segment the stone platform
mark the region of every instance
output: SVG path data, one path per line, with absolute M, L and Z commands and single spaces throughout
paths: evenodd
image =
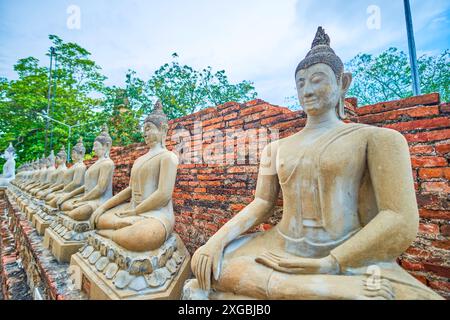
M 185 246 L 177 234 L 172 234 L 162 247 L 156 250 L 142 253 L 131 252 L 120 247 L 110 240 L 93 233 L 88 237 L 86 245 L 76 254 L 71 257 L 71 266 L 79 268 L 80 274 L 79 282 L 81 290 L 87 294 L 90 299 L 125 300 L 152 300 L 167 299 L 176 300 L 180 299 L 183 285 L 190 275 L 190 256 Z
M 0 232 L 2 243 L 5 243 L 4 239 L 8 239 L 7 251 L 12 253 L 8 256 L 5 255 L 5 245 L 0 246 L 2 259 L 0 267 L 2 271 L 2 290 L 5 299 L 70 300 L 75 300 L 86 299 L 86 297 L 81 291 L 77 290 L 71 279 L 70 268 L 67 263 L 60 263 L 52 256 L 51 252 L 44 248 L 42 244 L 43 238 L 37 234 L 36 230 L 32 226 L 25 213 L 23 213 L 14 198 L 10 192 L 5 192 L 3 198 L 0 193 L 0 208 L 3 207 L 2 212 L 3 214 L 1 219 L 2 225 Z M 22 286 L 20 293 L 12 294 L 7 292 L 15 291 L 9 286 L 4 285 L 13 282 L 18 286 Z M 14 269 L 12 272 L 6 272 L 10 269 Z M 15 260 L 15 265 L 10 264 Z M 17 278 L 21 280 L 14 280 Z
M 80 248 L 84 246 L 87 237 L 92 230 L 89 220 L 85 221 L 77 221 L 73 219 L 61 212 L 57 213 L 49 227 L 46 229 L 44 237 L 44 247 L 50 250 L 59 262 L 70 262 L 71 255 L 77 252 Z

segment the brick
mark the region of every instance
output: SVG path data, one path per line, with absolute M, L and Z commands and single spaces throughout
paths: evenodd
M 420 168 L 418 172 L 419 172 L 419 177 L 422 179 L 443 178 L 446 177 L 446 178 L 450 177 L 450 167 L 443 167 L 441 168 Z
M 386 121 L 396 120 L 401 119 L 404 117 L 411 118 L 419 118 L 428 117 L 432 116 L 439 115 L 440 111 L 439 110 L 439 106 L 421 106 L 404 109 L 385 112 L 374 114 L 369 114 L 358 117 L 359 122 L 367 124 L 382 123 Z
M 413 168 L 426 167 L 442 167 L 447 166 L 447 161 L 448 160 L 443 157 L 431 156 L 412 156 L 411 159 L 412 166 Z
M 439 143 L 435 145 L 435 149 L 438 154 L 442 155 L 450 153 L 450 142 L 446 142 L 442 143 Z
M 261 105 L 257 105 L 250 107 L 245 108 L 240 111 L 240 117 L 242 117 L 256 113 L 262 112 L 262 111 L 266 110 L 269 106 L 268 104 L 259 104 Z M 271 108 L 275 108 L 271 106 L 270 106 Z
M 450 186 L 448 182 L 425 182 L 421 184 L 421 188 L 426 192 L 446 193 L 450 193 Z
M 447 196 L 448 195 L 440 194 L 424 194 L 420 193 L 416 195 L 419 207 L 427 210 L 428 211 L 432 211 L 436 210 L 439 211 L 443 211 L 450 210 L 450 201 L 448 201 Z
M 412 276 L 413 276 L 418 280 L 424 284 L 427 285 L 428 283 L 427 279 L 426 277 L 422 275 L 412 274 Z
M 432 129 L 446 127 L 450 126 L 450 117 L 438 117 L 440 118 L 425 119 L 421 120 L 417 120 L 405 122 L 400 122 L 391 124 L 383 125 L 384 127 L 396 130 L 402 132 L 412 131 L 416 130 L 427 129 Z
M 434 147 L 430 145 L 416 145 L 410 147 L 410 153 L 413 154 L 430 154 L 434 152 Z
M 443 113 L 450 113 L 450 103 L 448 102 L 446 103 L 442 103 L 440 106 L 440 111 Z
M 441 235 L 445 237 L 450 237 L 450 225 L 446 224 L 448 225 L 442 225 L 440 228 Z
M 430 224 L 420 223 L 419 226 L 419 232 L 424 233 L 426 233 L 438 235 L 439 233 L 439 226 L 436 224 Z
M 440 103 L 440 98 L 438 93 L 433 93 L 424 95 L 412 97 L 400 100 L 391 101 L 387 102 L 382 102 L 377 104 L 364 106 L 356 109 L 358 115 L 363 115 L 371 113 L 377 113 L 391 110 L 411 107 L 419 105 L 435 105 Z
M 450 138 L 450 129 L 444 129 L 440 130 L 436 130 L 417 133 L 412 133 L 406 134 L 404 135 L 408 142 L 429 142 L 434 141 L 445 140 Z
M 450 278 L 450 267 L 446 266 L 439 265 L 425 262 L 423 265 L 425 270 L 429 271 L 439 276 L 447 278 Z
M 450 291 L 450 282 L 438 281 L 429 281 L 429 285 L 432 289 L 444 291 Z
M 432 244 L 435 247 L 446 250 L 450 250 L 450 240 L 442 240 L 440 241 L 433 241 Z
M 407 270 L 410 271 L 424 271 L 425 269 L 423 264 L 421 263 L 408 261 L 406 260 L 402 260 L 401 262 L 401 266 Z

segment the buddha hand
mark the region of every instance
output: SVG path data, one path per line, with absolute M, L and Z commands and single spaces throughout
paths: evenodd
M 94 211 L 89 220 L 90 220 L 90 224 L 94 229 L 98 221 L 99 217 L 106 211 L 101 207 L 99 207 Z
M 60 207 L 62 204 L 63 203 L 66 201 L 65 197 L 62 197 L 58 198 L 58 199 L 56 203 L 58 208 L 60 208 Z
M 211 273 L 213 273 L 214 279 L 218 281 L 220 270 L 220 262 L 223 252 L 224 248 L 221 241 L 211 241 L 211 239 L 207 243 L 195 251 L 191 261 L 191 268 L 195 276 L 198 281 L 199 285 L 202 290 L 209 291 L 211 287 Z
M 117 216 L 121 218 L 126 217 L 133 216 L 137 215 L 136 211 L 133 209 L 129 210 L 128 210 L 121 212 L 116 213 L 116 217 Z
M 335 274 L 339 273 L 340 267 L 337 261 L 333 256 L 329 255 L 323 258 L 306 258 L 295 256 L 281 256 L 271 252 L 267 252 L 256 258 L 255 261 L 273 269 L 281 272 L 295 274 Z

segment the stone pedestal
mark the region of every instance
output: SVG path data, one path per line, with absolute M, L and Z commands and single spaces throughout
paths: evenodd
M 37 233 L 41 236 L 43 236 L 45 232 L 46 229 L 50 226 L 51 222 L 51 221 L 44 220 L 39 214 L 37 214 L 33 215 L 32 225 L 35 227 Z
M 95 234 L 90 235 L 85 246 L 71 258 L 71 267 L 79 268 L 80 283 L 81 289 L 91 300 L 105 299 L 110 300 L 133 300 L 180 299 L 183 285 L 190 275 L 190 255 L 178 235 L 174 233 L 161 248 L 148 252 L 131 252 L 120 247 L 110 240 Z
M 59 212 L 55 217 L 49 228 L 46 229 L 43 246 L 49 249 L 59 262 L 70 262 L 70 257 L 80 249 L 86 242 L 87 237 L 91 231 L 90 222 L 88 221 L 77 221 Z
M 63 238 L 52 229 L 50 228 L 45 229 L 45 234 L 43 243 L 44 247 L 51 251 L 55 258 L 61 263 L 66 263 L 70 262 L 71 256 L 77 252 L 86 243 L 83 241 L 68 241 Z

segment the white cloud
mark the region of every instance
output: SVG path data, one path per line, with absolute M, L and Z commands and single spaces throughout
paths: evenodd
M 138 1 L 98 0 L 94 1 L 80 0 L 73 2 L 81 8 L 81 30 L 70 30 L 66 28 L 67 8 L 72 1 L 52 1 L 0 2 L 0 73 L 13 78 L 12 66 L 17 59 L 30 55 L 36 56 L 46 63 L 45 52 L 50 44 L 46 36 L 51 33 L 60 35 L 65 41 L 74 41 L 87 48 L 109 78 L 108 83 L 122 85 L 127 68 L 133 69 L 146 80 L 157 67 L 169 61 L 173 52 L 179 52 L 179 61 L 200 68 L 210 65 L 216 70 L 225 69 L 232 81 L 253 80 L 261 98 L 276 104 L 282 104 L 286 96 L 295 95 L 293 73 L 297 64 L 308 51 L 318 25 L 322 25 L 330 36 L 336 53 L 345 61 L 360 52 L 377 53 L 393 45 L 406 47 L 406 37 L 402 2 L 387 0 L 340 1 L 336 0 L 319 1 L 309 0 L 238 0 L 218 1 L 206 0 Z M 450 5 L 446 0 L 434 0 L 432 6 L 430 1 L 411 1 L 416 34 L 422 36 L 416 38 L 418 52 L 439 50 L 440 46 L 449 44 L 448 38 L 439 39 L 439 34 L 428 30 L 447 24 Z M 374 4 L 381 8 L 381 30 L 368 30 L 366 24 L 368 6 Z M 424 35 L 431 40 L 423 40 Z

